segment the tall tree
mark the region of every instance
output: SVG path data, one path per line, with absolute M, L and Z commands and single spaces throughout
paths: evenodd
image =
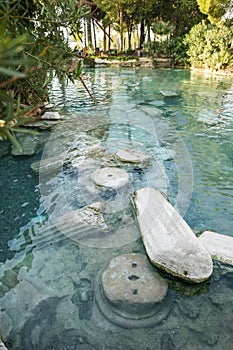
M 174 32 L 174 36 L 181 36 L 189 32 L 192 27 L 207 17 L 202 13 L 201 13 L 196 0 L 163 0 L 159 2 L 158 8 L 159 14 L 159 19 L 165 22 L 168 22 L 175 27 Z
M 156 21 L 161 21 L 168 22 L 175 27 L 174 32 L 174 36 L 181 36 L 188 32 L 192 27 L 207 16 L 201 13 L 196 0 L 118 0 L 114 1 L 104 0 L 96 0 L 97 6 L 104 10 L 111 22 L 115 24 L 118 24 L 120 35 L 121 48 L 123 48 L 123 35 L 125 28 L 124 24 L 126 25 L 129 39 L 129 47 L 130 45 L 130 33 L 134 25 L 138 24 L 140 29 L 140 40 L 139 45 L 141 48 L 145 40 L 147 30 L 149 36 L 151 24 Z
M 138 2 L 135 0 L 117 0 L 113 1 L 105 0 L 96 0 L 95 2 L 99 8 L 105 12 L 109 20 L 119 28 L 120 38 L 120 50 L 124 50 L 124 39 L 125 23 L 127 26 L 127 28 L 130 28 L 133 20 L 131 15 L 135 9 L 135 4 Z M 138 12 L 142 9 L 138 8 Z

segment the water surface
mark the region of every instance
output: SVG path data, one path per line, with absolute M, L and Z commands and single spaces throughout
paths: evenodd
M 167 350 L 232 349 L 233 279 L 232 267 L 215 262 L 213 275 L 208 282 L 193 286 L 163 275 L 170 287 L 162 305 L 161 320 L 150 326 L 128 327 L 114 323 L 111 309 L 101 309 L 98 303 L 101 272 L 113 257 L 127 253 L 145 253 L 130 203 L 130 197 L 136 189 L 145 186 L 154 187 L 165 193 L 194 231 L 213 230 L 233 237 L 232 224 L 233 184 L 232 170 L 233 112 L 233 79 L 228 77 L 205 76 L 184 70 L 124 69 L 106 69 L 87 70 L 85 77 L 87 85 L 95 97 L 95 101 L 91 100 L 79 82 L 67 87 L 55 80 L 51 88 L 50 98 L 56 109 L 65 116 L 63 121 L 54 129 L 42 152 L 33 157 L 21 159 L 6 155 L 0 159 L 2 169 L 1 184 L 1 214 L 5 221 L 1 221 L 2 244 L 0 274 L 1 283 L 0 296 L 0 327 L 3 338 L 10 349 L 39 350 L 66 349 L 130 349 Z M 149 167 L 123 167 L 130 175 L 131 180 L 126 191 L 96 191 L 89 176 L 99 167 L 115 164 L 114 153 L 121 148 L 137 149 L 149 155 L 151 162 Z M 104 222 L 96 228 L 73 224 L 74 213 L 78 213 L 83 207 L 97 201 L 105 202 Z M 45 173 L 41 170 L 38 177 L 32 170 L 29 165 L 40 158 L 44 160 L 48 158 L 58 165 L 53 172 Z M 166 92 L 176 92 L 174 97 L 163 97 Z

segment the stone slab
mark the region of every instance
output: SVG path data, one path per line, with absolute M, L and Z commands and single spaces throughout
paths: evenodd
M 228 236 L 214 232 L 210 231 L 206 231 L 201 234 L 202 235 L 198 238 L 200 243 L 204 246 L 214 260 L 217 260 L 233 265 L 233 237 Z
M 123 149 L 121 149 L 116 152 L 116 156 L 120 161 L 129 163 L 140 164 L 140 163 L 145 164 L 145 165 L 149 163 L 149 157 L 143 152 L 139 150 Z
M 165 297 L 167 290 L 167 282 L 153 269 L 145 255 L 133 253 L 115 257 L 110 261 L 109 265 L 102 275 L 102 285 L 107 299 L 112 303 L 125 308 L 129 307 L 131 305 L 142 305 L 144 309 L 146 305 L 151 305 L 160 301 Z
M 125 186 L 129 183 L 130 178 L 129 175 L 126 170 L 118 168 L 112 167 L 104 167 L 106 168 L 97 169 L 91 176 L 95 184 L 102 187 L 116 189 L 121 188 Z
M 44 120 L 49 120 L 58 121 L 64 118 L 61 116 L 59 116 L 61 115 L 57 112 L 48 111 L 46 112 L 42 115 L 41 114 L 41 118 L 39 119 Z
M 40 120 L 36 121 L 32 123 L 27 123 L 27 127 L 40 129 L 43 130 L 49 129 L 58 124 L 59 120 Z
M 131 253 L 133 254 L 126 254 L 114 257 L 105 268 L 98 271 L 96 275 L 94 284 L 96 301 L 99 308 L 103 314 L 108 320 L 117 325 L 124 328 L 143 328 L 152 327 L 157 324 L 161 323 L 167 318 L 172 306 L 171 299 L 167 296 L 168 284 L 167 279 L 163 278 L 154 268 L 150 263 L 145 254 Z
M 160 92 L 163 96 L 164 97 L 169 97 L 167 98 L 175 97 L 179 97 L 179 95 L 176 91 L 170 90 L 166 91 L 160 91 Z
M 152 263 L 158 267 L 175 276 L 187 281 L 199 283 L 207 279 L 211 276 L 213 269 L 213 263 L 210 255 L 200 242 L 191 229 L 178 212 L 161 193 L 153 188 L 142 188 L 135 192 L 134 202 L 139 226 L 147 253 Z

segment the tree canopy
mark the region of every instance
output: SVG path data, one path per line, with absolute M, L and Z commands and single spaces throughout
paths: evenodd
M 213 24 L 215 24 L 219 23 L 228 10 L 231 5 L 232 7 L 232 0 L 197 0 L 200 10 L 202 13 L 208 15 L 208 17 L 209 21 Z
M 176 36 L 182 35 L 188 32 L 192 26 L 196 24 L 206 17 L 206 16 L 201 13 L 198 7 L 196 0 L 118 0 L 114 1 L 104 0 L 96 0 L 95 2 L 98 8 L 102 10 L 103 17 L 101 18 L 107 23 L 113 26 L 117 25 L 120 33 L 121 41 L 120 49 L 123 50 L 123 37 L 125 30 L 129 33 L 135 25 L 140 25 L 140 37 L 138 45 L 140 47 L 142 46 L 145 40 L 145 32 L 149 33 L 149 29 L 154 22 L 169 22 L 174 28 L 174 32 Z M 129 46 L 131 44 L 129 39 Z

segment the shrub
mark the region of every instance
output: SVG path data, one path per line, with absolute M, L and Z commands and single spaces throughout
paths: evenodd
M 19 150 L 20 148 L 15 135 L 19 132 L 27 132 L 27 130 L 19 128 L 19 126 L 25 124 L 36 107 L 47 100 L 48 96 L 48 92 L 47 87 L 54 75 L 63 80 L 73 80 L 81 75 L 80 63 L 76 66 L 72 60 L 75 56 L 68 44 L 65 34 L 65 28 L 69 29 L 74 35 L 80 32 L 80 20 L 84 13 L 76 0 L 58 0 L 50 2 L 43 0 L 37 1 L 23 0 L 10 0 L 0 2 L 0 121 L 0 138 L 9 138 Z
M 229 48 L 233 39 L 233 35 L 232 28 L 225 26 L 218 27 L 214 25 L 208 25 L 202 22 L 193 27 L 190 32 L 186 36 L 183 43 L 187 44 L 188 48 L 187 52 L 191 66 L 198 68 L 208 68 L 216 70 L 223 69 L 228 66 L 232 66 L 233 58 Z

